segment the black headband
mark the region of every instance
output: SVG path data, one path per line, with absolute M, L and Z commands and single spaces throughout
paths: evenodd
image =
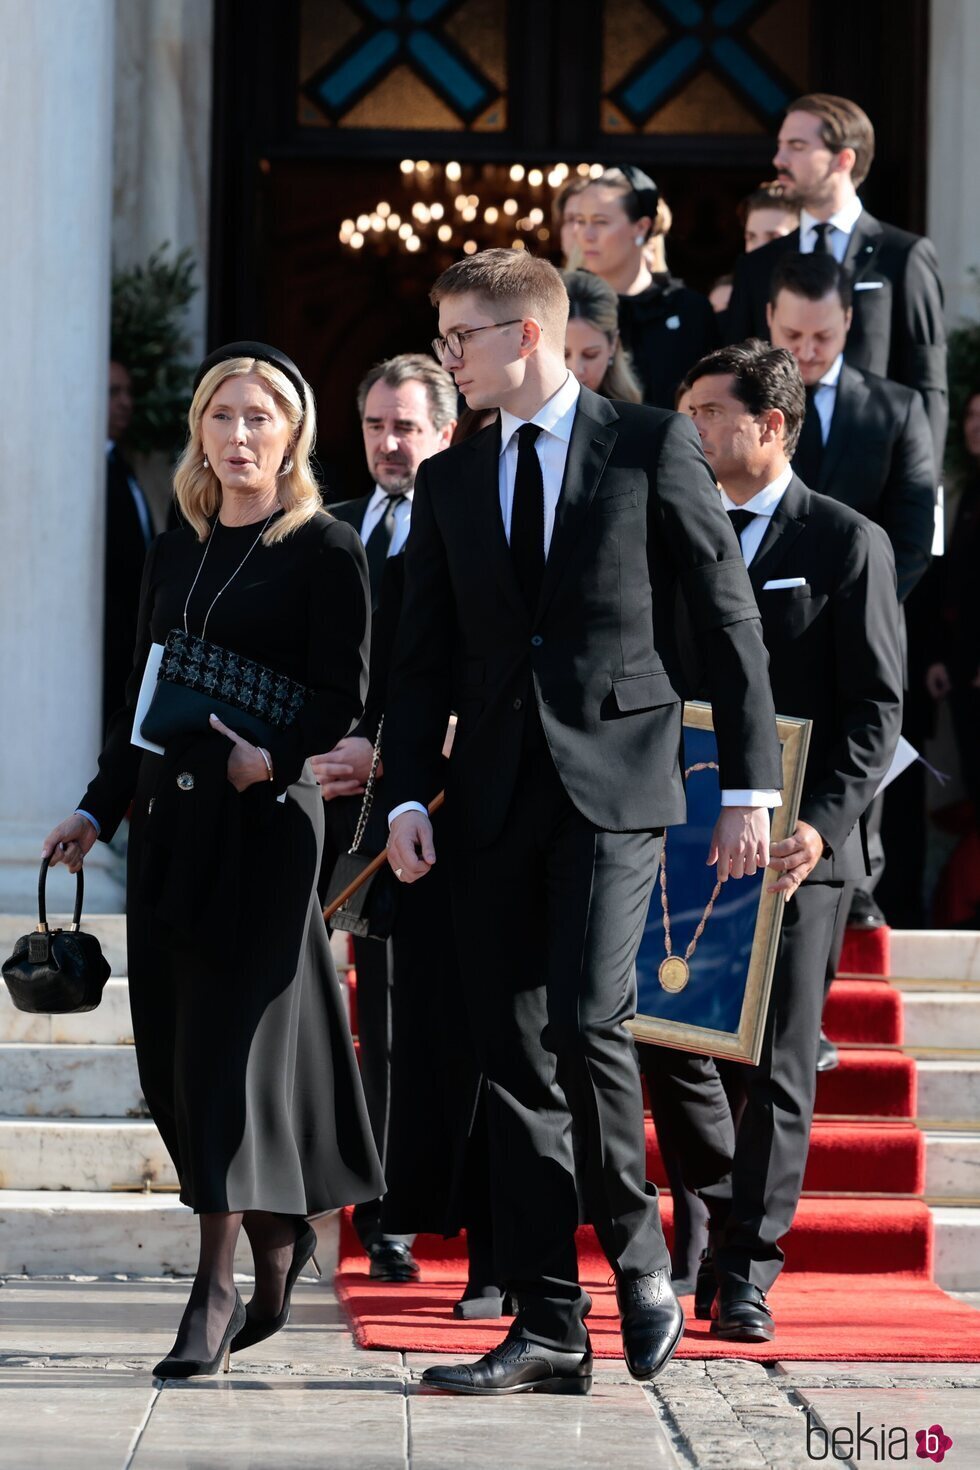
M 298 393 L 304 412 L 307 406 L 305 384 L 302 376 L 292 359 L 278 349 L 257 341 L 244 340 L 230 343 L 218 348 L 206 357 L 199 367 L 195 376 L 193 387 L 195 393 L 206 375 L 222 362 L 238 358 L 249 358 L 264 361 L 280 370 L 292 383 Z
M 648 216 L 654 221 L 660 198 L 659 189 L 650 176 L 638 167 L 628 164 L 621 164 L 617 167 L 626 179 L 636 199 L 639 210 L 639 217 Z

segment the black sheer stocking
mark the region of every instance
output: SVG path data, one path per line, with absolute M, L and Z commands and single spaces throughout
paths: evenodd
M 235 1249 L 243 1218 L 242 1213 L 206 1213 L 198 1216 L 200 1231 L 200 1254 L 197 1272 L 170 1357 L 208 1362 L 217 1352 L 235 1307 L 236 1291 L 233 1274 Z
M 309 1227 L 302 1217 L 265 1211 L 250 1210 L 243 1213 L 243 1226 L 251 1247 L 255 1266 L 255 1289 L 249 1305 L 249 1316 L 260 1320 L 273 1319 L 281 1312 L 284 1302 L 287 1275 L 292 1264 L 295 1244 Z

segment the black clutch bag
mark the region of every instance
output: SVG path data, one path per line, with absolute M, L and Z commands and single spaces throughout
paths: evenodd
M 255 744 L 264 744 L 271 734 L 289 727 L 302 709 L 308 695 L 305 687 L 284 675 L 232 651 L 181 630 L 172 630 L 167 636 L 154 693 L 139 730 L 145 739 L 164 748 L 175 738 L 210 730 L 209 717 L 213 712 L 224 724 Z
M 16 1009 L 30 1013 L 61 1014 L 91 1011 L 99 1005 L 110 970 L 97 938 L 80 930 L 84 883 L 82 870 L 76 876 L 76 895 L 72 922 L 69 931 L 48 928 L 46 917 L 45 888 L 49 859 L 44 859 L 41 864 L 38 892 L 39 921 L 35 931 L 18 939 L 12 955 L 2 964 L 2 974 Z
M 386 941 L 391 935 L 398 902 L 397 883 L 385 862 L 377 871 L 363 879 L 353 894 L 328 917 L 331 927 L 360 937 Z M 372 814 L 381 745 L 382 718 L 375 743 L 373 757 L 356 831 L 349 851 L 339 856 L 332 872 L 324 906 L 326 911 L 351 884 L 356 882 L 387 844 L 387 834 L 383 811 Z

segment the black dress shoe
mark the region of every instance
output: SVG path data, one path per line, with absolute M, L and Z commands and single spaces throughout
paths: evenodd
M 718 1285 L 712 1250 L 709 1246 L 702 1254 L 696 1278 L 694 1294 L 694 1315 L 697 1320 L 710 1320 L 712 1306 L 718 1289 Z
M 638 1380 L 647 1381 L 658 1375 L 669 1361 L 679 1343 L 684 1331 L 684 1314 L 670 1284 L 669 1273 L 664 1269 L 633 1280 L 617 1278 L 616 1293 L 620 1312 L 625 1361 L 631 1375 Z
M 819 1039 L 816 1069 L 818 1073 L 831 1071 L 837 1068 L 841 1062 L 837 1046 L 821 1030 Z
M 870 894 L 858 889 L 853 895 L 848 914 L 847 927 L 864 930 L 874 930 L 885 926 L 887 922 L 884 914 Z
M 593 1361 L 590 1343 L 584 1352 L 557 1350 L 516 1335 L 509 1336 L 498 1346 L 472 1364 L 440 1365 L 426 1369 L 421 1380 L 426 1386 L 454 1393 L 477 1395 L 507 1395 L 525 1392 L 543 1392 L 584 1395 L 589 1393 L 592 1385 Z
M 420 1269 L 407 1244 L 401 1241 L 381 1239 L 373 1243 L 369 1249 L 371 1279 L 394 1284 L 404 1284 L 417 1281 L 420 1276 Z
M 720 1286 L 712 1311 L 713 1323 L 712 1332 L 723 1339 L 748 1342 L 769 1341 L 775 1337 L 775 1323 L 763 1291 L 755 1285 L 739 1281 L 727 1281 Z

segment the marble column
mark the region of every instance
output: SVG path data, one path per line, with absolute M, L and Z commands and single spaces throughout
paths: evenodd
M 93 772 L 100 734 L 102 585 L 110 256 L 114 0 L 0 0 L 0 197 L 3 201 L 0 307 L 6 368 L 0 417 L 0 519 L 3 541 L 0 581 L 0 698 L 3 738 L 0 748 L 0 912 L 32 910 L 42 838 L 55 822 L 72 811 Z M 101 843 L 86 866 L 89 911 L 121 908 L 116 862 Z M 63 877 L 52 881 L 51 902 L 61 910 L 70 891 Z
M 980 311 L 976 286 L 968 274 L 971 267 L 980 266 L 980 193 L 976 181 L 977 149 L 980 142 L 980 4 L 975 0 L 931 0 L 930 17 L 928 232 L 936 244 L 945 287 L 948 324 L 954 326 L 965 317 L 976 319 Z

